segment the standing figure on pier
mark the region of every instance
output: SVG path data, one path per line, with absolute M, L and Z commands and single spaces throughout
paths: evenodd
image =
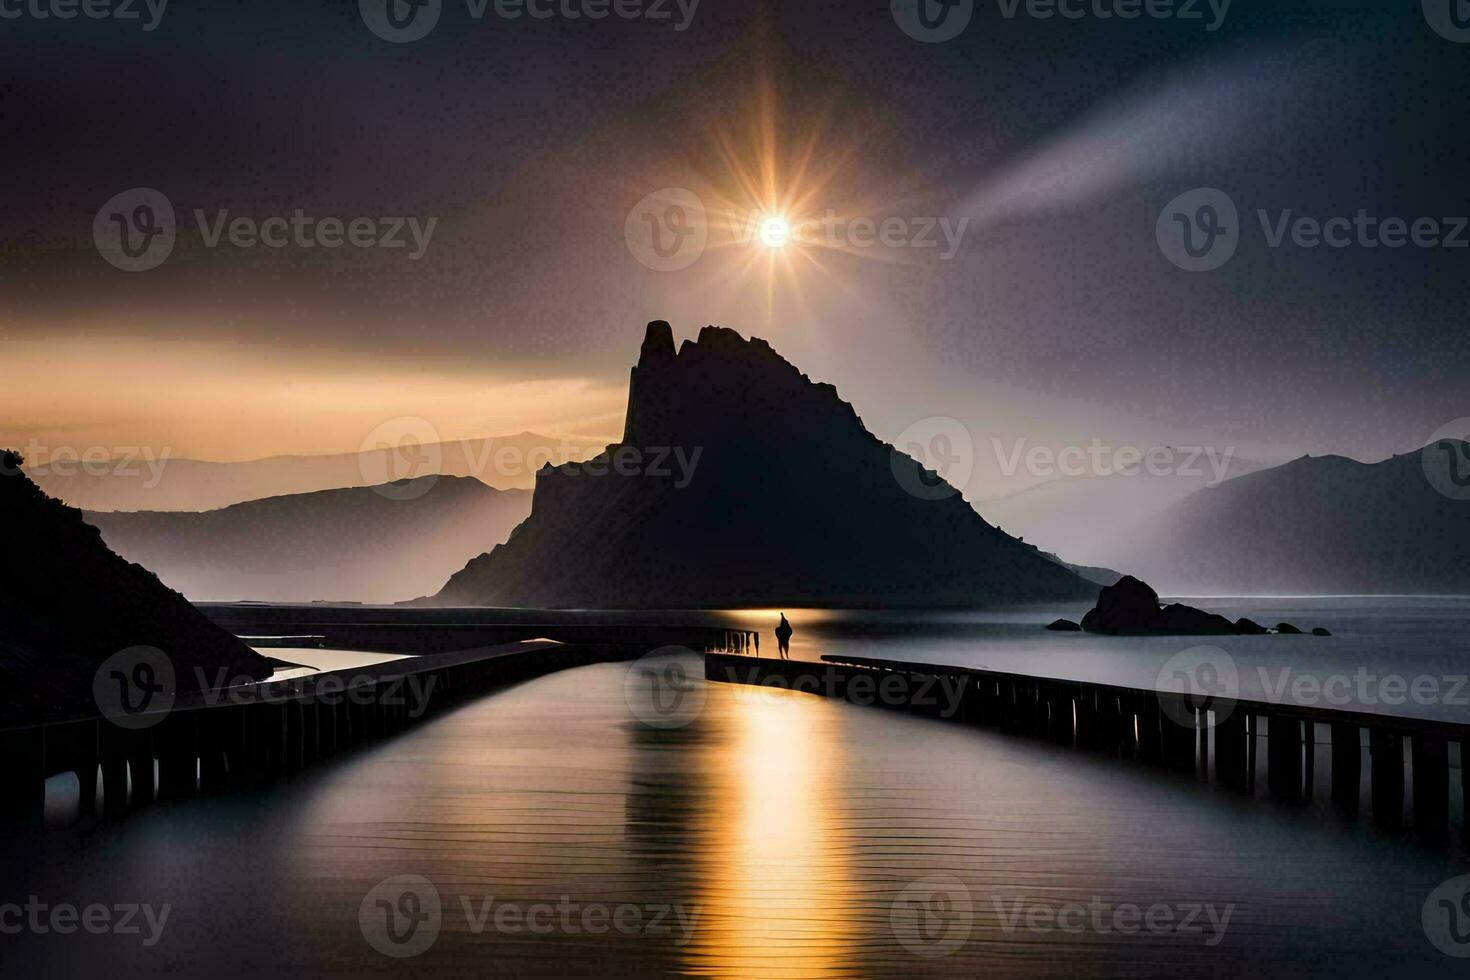
M 777 638 L 780 656 L 789 660 L 789 645 L 793 630 L 783 612 L 780 617 L 780 621 L 774 632 Z

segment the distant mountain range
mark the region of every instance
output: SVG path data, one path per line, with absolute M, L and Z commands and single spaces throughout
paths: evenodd
M 30 467 L 34 482 L 49 494 L 87 511 L 209 511 L 252 500 L 332 489 L 369 486 L 434 474 L 477 478 L 491 487 L 530 489 L 540 466 L 590 457 L 604 447 L 594 440 L 567 440 L 526 432 L 517 435 L 451 442 L 399 445 L 403 440 L 390 433 L 386 438 L 396 444 L 357 453 L 311 456 L 279 456 L 244 462 L 212 462 L 187 459 L 135 457 L 90 464 L 64 460 L 48 466 Z
M 1159 585 L 1170 594 L 1301 594 L 1470 593 L 1470 501 L 1453 499 L 1438 492 L 1426 478 L 1420 451 L 1369 464 L 1338 456 L 1303 457 L 1286 464 L 1233 479 L 1177 502 L 1136 533 L 1127 570 Z M 1470 447 L 1460 444 L 1466 459 L 1470 459 Z
M 670 326 L 651 322 L 631 379 L 626 429 L 621 443 L 588 462 L 538 473 L 532 514 L 503 545 L 471 561 L 431 601 L 436 604 L 568 607 L 711 607 L 758 604 L 973 606 L 1009 601 L 1093 599 L 1099 586 L 987 523 L 949 485 L 871 434 L 831 385 L 814 383 L 759 339 L 746 340 L 730 329 L 707 327 L 676 351 Z
M 1223 481 L 1260 470 L 1268 464 L 1243 459 L 1223 451 L 1157 447 L 1149 465 L 1132 467 L 1129 473 L 1055 478 L 1013 494 L 975 503 L 976 508 L 998 527 L 1046 550 L 1064 552 L 1070 561 L 1129 568 L 1136 557 L 1138 535 L 1160 520 L 1167 508 L 1198 492 Z
M 217 675 L 228 681 L 239 677 L 264 678 L 272 672 L 266 660 L 234 637 L 213 624 L 181 596 L 165 587 L 151 572 L 112 553 L 78 511 L 46 496 L 20 469 L 18 455 L 8 454 L 0 467 L 0 536 L 5 541 L 7 572 L 0 593 L 0 712 L 8 725 L 40 718 L 96 714 L 93 683 L 103 662 L 136 647 L 155 647 L 171 660 L 178 690 L 198 689 L 201 675 L 211 687 Z
M 329 490 L 267 498 L 205 512 L 86 513 L 86 520 L 100 529 L 107 544 L 120 554 L 155 571 L 164 582 L 194 600 L 247 600 L 289 602 L 328 600 L 391 603 L 436 591 L 475 554 L 502 540 L 530 513 L 531 494 L 524 490 L 496 490 L 471 477 L 431 476 L 379 486 Z

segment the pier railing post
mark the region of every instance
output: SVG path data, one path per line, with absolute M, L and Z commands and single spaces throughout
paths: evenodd
M 45 787 L 45 738 L 41 726 L 0 732 L 0 811 L 6 819 L 21 823 L 40 823 L 44 813 Z
M 154 728 L 138 730 L 121 730 L 116 736 L 125 744 L 130 780 L 129 807 L 134 809 L 151 804 L 159 797 L 159 786 L 155 771 Z
M 1331 797 L 1334 805 L 1349 814 L 1357 814 L 1360 805 L 1361 769 L 1362 750 L 1360 730 L 1357 725 L 1333 722 L 1331 726 Z
M 1412 822 L 1415 833 L 1421 836 L 1438 839 L 1446 834 L 1448 827 L 1449 762 L 1448 742 L 1439 736 L 1414 734 L 1411 739 L 1413 792 L 1412 803 Z
M 1376 728 L 1370 728 L 1370 770 L 1374 821 L 1385 828 L 1396 830 L 1402 827 L 1404 796 L 1404 760 L 1402 735 Z
M 1288 802 L 1302 802 L 1303 752 L 1302 719 L 1288 715 L 1274 714 L 1267 719 L 1267 777 L 1269 790 L 1274 797 Z
M 1215 723 L 1212 730 L 1214 743 L 1215 775 L 1217 781 L 1233 789 L 1248 790 L 1251 786 L 1251 779 L 1249 761 L 1250 747 L 1249 715 L 1238 707 L 1235 702 L 1220 700 L 1212 703 L 1212 709 L 1215 713 Z
M 1196 766 L 1198 721 L 1196 708 L 1189 697 L 1168 693 L 1161 693 L 1155 697 L 1160 709 L 1160 744 L 1162 761 L 1167 767 L 1184 772 L 1193 772 Z
M 202 793 L 220 792 L 229 785 L 230 768 L 239 765 L 236 737 L 240 730 L 240 707 L 233 705 L 224 705 L 201 713 L 196 729 L 197 749 L 199 760 L 199 788 Z
M 179 711 L 175 710 L 157 729 L 159 781 L 158 792 L 160 798 L 172 800 L 185 799 L 195 795 L 197 789 L 199 728 L 202 711 Z
M 1156 694 L 1146 693 L 1137 699 L 1136 717 L 1139 759 L 1147 764 L 1158 764 L 1164 760 L 1162 724 L 1170 724 L 1162 716 L 1159 699 Z
M 125 815 L 128 809 L 128 770 L 127 747 L 124 743 L 124 731 L 109 722 L 101 722 L 99 726 L 99 755 L 102 778 L 103 801 L 102 806 L 104 819 L 111 822 Z

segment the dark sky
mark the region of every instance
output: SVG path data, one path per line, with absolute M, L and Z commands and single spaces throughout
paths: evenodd
M 957 416 L 987 448 L 992 436 L 1044 443 L 1208 441 L 1259 456 L 1335 451 L 1368 459 L 1411 449 L 1470 407 L 1470 248 L 1269 247 L 1256 215 L 1451 217 L 1470 214 L 1470 46 L 1437 35 L 1415 3 L 1235 1 L 1217 31 L 1204 20 L 1005 17 L 997 0 L 977 4 L 968 28 L 947 43 L 921 44 L 901 31 L 886 4 L 846 0 L 703 0 L 683 32 L 670 20 L 472 19 L 463 0 L 446 0 L 434 31 L 416 43 L 390 44 L 370 32 L 354 1 L 257 0 L 173 5 L 151 32 L 138 20 L 0 18 L 0 119 L 5 206 L 0 212 L 0 354 L 18 382 L 0 397 L 0 438 L 173 444 L 177 455 L 229 457 L 356 448 L 357 436 L 386 415 L 424 415 L 452 438 L 525 427 L 616 434 L 625 377 L 646 319 L 667 317 L 683 337 L 712 322 L 764 337 L 815 378 L 832 381 L 885 438 L 926 416 Z M 800 196 L 803 212 L 971 222 L 952 260 L 918 248 L 812 249 L 772 264 L 749 247 L 709 248 L 690 268 L 665 273 L 640 266 L 625 241 L 625 219 L 640 197 L 671 186 L 748 211 L 734 175 L 766 160 L 782 205 Z M 438 218 L 431 244 L 418 261 L 401 250 L 206 247 L 193 209 L 210 214 Z M 166 264 L 146 272 L 117 271 L 93 247 L 93 218 L 106 200 L 135 186 L 159 189 L 179 214 L 179 239 Z M 1154 225 L 1165 202 L 1196 186 L 1223 189 L 1240 211 L 1238 251 L 1215 272 L 1185 272 L 1161 254 Z

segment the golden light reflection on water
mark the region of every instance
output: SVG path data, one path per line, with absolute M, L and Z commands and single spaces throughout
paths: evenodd
M 830 704 L 810 696 L 781 691 L 748 691 L 740 698 L 729 689 L 717 690 L 718 708 L 729 713 L 728 738 L 705 746 L 702 769 L 711 777 L 711 805 L 703 813 L 696 838 L 702 863 L 697 901 L 701 911 L 701 928 L 690 950 L 690 972 L 705 976 L 740 978 L 785 976 L 826 977 L 850 974 L 847 952 L 859 928 L 852 914 L 854 900 L 852 870 L 838 822 L 838 778 L 843 766 L 840 716 Z

